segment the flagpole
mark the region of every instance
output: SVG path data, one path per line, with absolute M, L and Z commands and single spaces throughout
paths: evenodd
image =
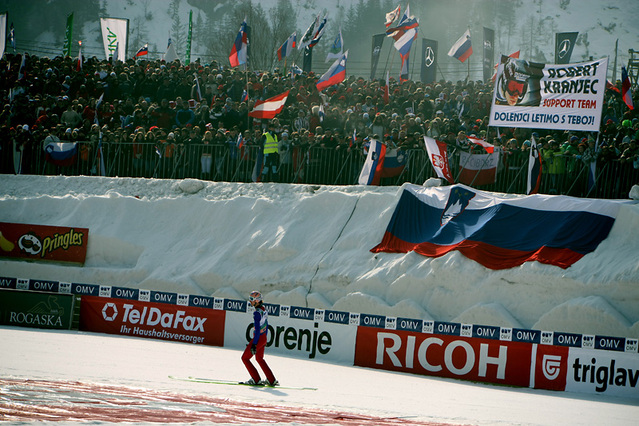
M 248 59 L 247 62 L 245 71 L 246 85 L 247 101 L 246 99 L 247 107 L 247 111 L 248 111 L 249 104 L 248 99 L 249 101 L 248 95 L 249 97 L 249 91 L 248 64 Z M 250 129 L 250 117 L 247 112 L 247 131 Z
M 471 54 L 468 58 L 467 69 L 467 75 L 466 82 L 467 84 L 470 79 L 470 56 L 472 56 Z M 470 35 L 470 26 L 468 26 L 468 29 Z
M 395 50 L 391 44 L 391 47 L 387 56 L 387 59 L 385 64 L 384 73 L 388 70 L 389 74 L 392 69 L 392 66 L 393 62 L 391 60 L 391 66 L 389 69 L 388 67 L 389 59 L 391 55 L 391 51 L 394 53 L 396 49 Z M 394 56 L 393 54 L 393 58 L 394 60 Z

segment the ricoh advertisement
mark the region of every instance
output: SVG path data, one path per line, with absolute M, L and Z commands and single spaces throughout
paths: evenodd
M 427 375 L 529 387 L 530 380 L 532 345 L 526 343 L 485 339 L 450 335 L 420 333 L 398 330 L 372 328 L 363 326 L 358 328 L 355 356 L 355 365 L 359 366 Z

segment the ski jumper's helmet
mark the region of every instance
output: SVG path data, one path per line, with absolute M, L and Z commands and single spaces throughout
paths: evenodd
M 262 302 L 262 294 L 258 291 L 255 291 L 251 292 L 249 297 L 249 301 L 253 301 Z

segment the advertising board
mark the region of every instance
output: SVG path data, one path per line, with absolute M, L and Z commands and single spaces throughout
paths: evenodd
M 80 311 L 80 330 L 138 337 L 154 338 L 173 341 L 218 346 L 224 346 L 225 312 L 218 310 L 200 308 L 102 297 L 83 296 Z
M 84 264 L 87 250 L 89 229 L 85 228 L 38 225 L 0 222 L 0 256 L 25 260 L 50 261 Z

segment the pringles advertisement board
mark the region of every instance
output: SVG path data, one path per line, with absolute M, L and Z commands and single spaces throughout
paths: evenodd
M 87 250 L 89 229 L 85 228 L 24 224 L 0 222 L 0 257 L 5 257 L 25 260 L 62 262 L 80 264 L 84 264 Z

